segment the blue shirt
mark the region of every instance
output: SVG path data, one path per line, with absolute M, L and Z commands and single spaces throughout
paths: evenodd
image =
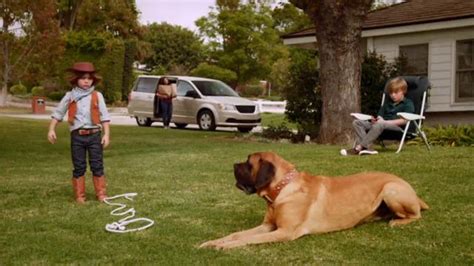
M 69 125 L 70 132 L 71 131 L 82 128 L 97 128 L 97 125 L 92 124 L 91 115 L 91 94 L 90 94 L 80 99 L 77 103 L 77 111 L 75 116 L 73 125 Z M 62 121 L 67 112 L 69 104 L 71 100 L 72 92 L 67 92 L 51 115 L 52 118 L 57 120 Z M 98 99 L 98 103 L 100 118 L 101 123 L 110 122 L 110 116 L 106 107 L 105 101 L 103 95 L 99 92 L 97 92 Z

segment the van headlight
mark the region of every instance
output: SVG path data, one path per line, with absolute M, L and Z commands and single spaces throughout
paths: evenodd
M 228 111 L 235 111 L 236 109 L 236 107 L 234 105 L 230 104 L 218 104 L 218 105 L 221 110 Z

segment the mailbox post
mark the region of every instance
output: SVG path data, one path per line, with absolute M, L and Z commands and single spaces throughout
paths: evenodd
M 34 96 L 32 100 L 32 110 L 34 114 L 44 114 L 46 111 L 46 104 L 45 97 L 39 96 Z

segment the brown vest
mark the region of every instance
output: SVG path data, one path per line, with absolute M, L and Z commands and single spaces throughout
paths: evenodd
M 92 123 L 95 125 L 99 125 L 100 123 L 100 116 L 98 99 L 98 95 L 97 91 L 93 91 L 91 95 L 91 112 L 90 110 Z M 71 125 L 75 124 L 74 123 L 74 119 L 77 112 L 77 104 L 75 101 L 71 100 L 68 107 L 68 123 Z

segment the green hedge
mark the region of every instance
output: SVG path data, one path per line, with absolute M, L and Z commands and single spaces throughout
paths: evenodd
M 45 91 L 44 87 L 40 86 L 36 86 L 32 88 L 31 91 L 32 96 L 45 96 Z
M 74 62 L 83 61 L 89 61 L 93 63 L 98 71 L 98 75 L 103 78 L 102 82 L 96 88 L 102 92 L 107 102 L 110 103 L 122 100 L 122 96 L 124 76 L 125 45 L 123 40 L 115 38 L 111 35 L 106 33 L 97 34 L 93 34 L 81 32 L 70 32 L 65 35 L 66 47 L 65 55 L 61 67 L 65 70 L 71 66 Z M 63 92 L 70 90 L 71 87 L 67 81 L 69 73 L 64 71 L 62 84 Z
M 10 88 L 10 92 L 14 95 L 23 95 L 27 94 L 27 89 L 24 85 L 20 83 L 21 84 L 14 85 L 11 87 Z

